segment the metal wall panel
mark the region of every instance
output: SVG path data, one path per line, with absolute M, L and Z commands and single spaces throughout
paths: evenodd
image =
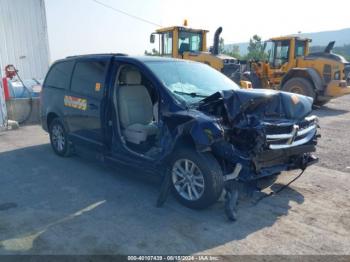
M 6 64 L 13 64 L 19 71 L 20 76 L 24 79 L 34 78 L 39 79 L 43 79 L 49 67 L 49 54 L 48 39 L 44 0 L 0 0 L 0 65 L 2 73 Z
M 5 99 L 4 93 L 0 80 L 0 131 L 1 131 L 5 128 L 7 119 L 7 113 Z

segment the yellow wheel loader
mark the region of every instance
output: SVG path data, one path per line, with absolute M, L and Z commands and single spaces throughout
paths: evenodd
M 270 39 L 266 44 L 268 52 L 268 60 L 251 62 L 249 64 L 250 71 L 244 72 L 242 78 L 251 82 L 253 88 L 269 88 L 302 94 L 314 98 L 315 104 L 322 105 L 328 102 L 330 99 L 350 93 L 350 63 L 341 56 L 331 52 L 335 42 L 330 42 L 323 52 L 309 53 L 309 45 L 311 39 L 296 37 L 298 36 L 289 36 L 285 37 L 279 37 Z
M 222 54 L 219 54 L 219 38 L 222 31 L 221 27 L 218 28 L 215 33 L 213 46 L 209 52 L 207 48 L 207 39 L 206 39 L 208 31 L 200 29 L 195 29 L 187 27 L 187 23 L 185 20 L 184 26 L 177 26 L 162 28 L 151 34 L 150 39 L 151 44 L 156 42 L 156 36 L 158 36 L 159 46 L 159 55 L 164 56 L 201 62 L 207 64 L 220 71 L 231 79 L 239 83 L 241 72 L 241 67 L 239 62 L 236 58 Z

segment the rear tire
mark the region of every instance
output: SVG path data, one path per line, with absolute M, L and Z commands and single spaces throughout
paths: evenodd
M 215 203 L 221 195 L 224 187 L 223 173 L 219 164 L 211 153 L 199 153 L 192 149 L 182 149 L 174 152 L 170 163 L 169 173 L 170 171 L 172 189 L 178 201 L 182 204 L 193 209 L 203 209 L 208 207 Z
M 67 132 L 63 124 L 59 118 L 54 118 L 56 119 L 53 119 L 50 125 L 49 130 L 50 140 L 53 151 L 58 155 L 62 157 L 67 157 L 71 155 L 72 151 L 72 146 L 69 140 L 68 139 Z
M 315 100 L 316 96 L 313 85 L 307 79 L 299 77 L 294 77 L 296 78 L 292 78 L 289 80 L 283 85 L 282 90 L 283 91 L 299 94 L 311 97 Z

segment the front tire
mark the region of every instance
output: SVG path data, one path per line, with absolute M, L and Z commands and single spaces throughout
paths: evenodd
M 51 123 L 50 125 L 49 132 L 51 145 L 54 152 L 58 155 L 62 157 L 67 157 L 71 155 L 71 145 L 68 139 L 67 132 L 63 124 L 59 118 L 55 118 Z
M 170 168 L 169 170 L 171 178 L 172 189 L 176 197 L 180 203 L 190 208 L 197 209 L 203 209 L 208 207 L 215 203 L 221 195 L 223 190 L 224 185 L 223 174 L 220 165 L 211 153 L 199 153 L 192 149 L 182 149 L 175 152 L 174 153 L 170 162 Z
M 306 79 L 304 78 L 298 77 L 294 77 L 289 80 L 283 85 L 282 90 L 283 91 L 300 94 L 303 95 L 311 97 L 315 100 L 316 96 L 313 85 Z

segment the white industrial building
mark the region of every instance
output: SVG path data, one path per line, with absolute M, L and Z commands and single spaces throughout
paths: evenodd
M 47 26 L 44 0 L 0 0 L 0 78 L 4 77 L 4 70 L 5 66 L 11 64 L 15 66 L 18 71 L 19 75 L 23 80 L 34 78 L 41 81 L 44 77 L 49 67 L 49 52 Z M 6 126 L 7 120 L 7 116 L 6 105 L 4 99 L 4 91 L 0 83 L 0 131 Z
M 44 0 L 0 0 L 0 64 L 2 77 L 4 73 L 4 67 L 9 64 L 13 64 L 17 68 L 22 79 L 29 79 L 34 78 L 39 79 L 43 79 L 49 67 L 49 52 L 47 26 Z

